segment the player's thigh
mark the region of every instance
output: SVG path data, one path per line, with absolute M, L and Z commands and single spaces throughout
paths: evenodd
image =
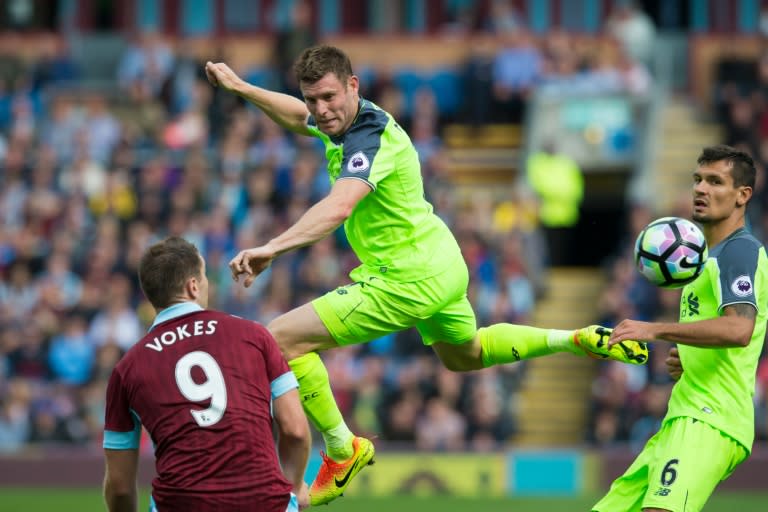
M 277 342 L 285 358 L 290 360 L 310 352 L 326 349 L 337 346 L 328 330 L 316 311 L 312 304 L 304 304 L 279 316 L 270 322 L 267 327 Z
M 475 337 L 477 329 L 475 314 L 467 296 L 467 290 L 469 279 L 467 267 L 462 259 L 437 277 L 419 282 L 418 287 L 412 292 L 422 297 L 428 297 L 431 308 L 423 311 L 416 327 L 422 338 L 425 345 L 432 345 L 437 343 L 452 345 L 462 345 L 472 341 Z
M 417 328 L 422 337 L 424 344 L 431 345 L 438 357 L 447 368 L 456 371 L 469 371 L 483 368 L 481 348 L 477 335 L 476 316 L 466 296 L 463 296 L 431 317 L 417 324 Z
M 401 282 L 383 278 L 379 276 L 352 272 L 357 282 L 336 289 L 314 300 L 312 304 L 322 322 L 335 342 L 340 345 L 368 342 L 388 334 L 416 326 L 428 344 L 446 337 L 456 343 L 473 338 L 475 327 L 474 314 L 466 298 L 468 275 L 465 263 L 461 259 L 457 264 L 438 275 L 413 282 Z
M 477 325 L 475 313 L 465 293 L 458 297 L 431 316 L 416 323 L 416 327 L 422 337 L 424 345 L 432 345 L 438 343 L 453 345 L 461 345 L 473 340 L 477 331 Z
M 312 301 L 312 305 L 334 345 L 347 345 L 367 342 L 413 326 L 418 321 L 417 312 L 422 305 L 409 300 L 409 284 L 398 283 L 367 275 L 360 281 L 335 289 Z
M 688 417 L 678 417 L 663 426 L 663 436 L 658 443 L 654 456 L 654 461 L 649 469 L 648 482 L 649 486 L 643 502 L 643 508 L 651 509 L 655 508 L 675 512 L 697 512 L 701 510 L 719 482 L 726 478 L 747 455 L 745 448 L 728 436 L 705 422 Z
M 646 443 L 644 448 L 625 472 L 613 482 L 608 492 L 592 509 L 593 512 L 612 512 L 616 511 L 629 512 L 641 512 L 641 505 L 648 488 L 648 481 L 649 467 L 654 459 L 655 447 L 659 437 L 659 432 Z

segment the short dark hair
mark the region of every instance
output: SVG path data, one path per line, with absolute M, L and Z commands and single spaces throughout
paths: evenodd
M 756 180 L 756 170 L 754 162 L 751 156 L 746 153 L 728 145 L 717 145 L 704 148 L 697 161 L 698 165 L 705 165 L 714 163 L 720 161 L 727 161 L 731 163 L 732 167 L 731 172 L 735 187 L 744 186 L 748 186 L 754 188 Z
M 328 45 L 317 45 L 308 48 L 303 51 L 296 61 L 293 68 L 296 78 L 299 83 L 315 83 L 329 73 L 335 74 L 340 81 L 344 82 L 348 78 L 353 75 L 350 58 L 343 51 L 336 47 Z
M 202 262 L 200 254 L 196 246 L 180 237 L 169 237 L 150 246 L 140 260 L 138 272 L 140 285 L 146 297 L 156 310 L 161 310 L 171 305 L 177 297 L 183 294 L 185 285 L 188 279 L 193 278 L 202 279 Z

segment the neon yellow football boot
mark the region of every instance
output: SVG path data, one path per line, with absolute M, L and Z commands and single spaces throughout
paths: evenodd
M 371 441 L 362 437 L 355 437 L 353 441 L 353 455 L 346 461 L 340 463 L 333 460 L 321 451 L 323 461 L 316 477 L 310 488 L 310 504 L 314 506 L 328 503 L 342 495 L 351 481 L 365 466 L 374 464 L 375 449 Z
M 591 325 L 574 332 L 573 341 L 578 346 L 589 356 L 599 359 L 610 359 L 630 364 L 641 365 L 646 363 L 648 359 L 648 348 L 646 342 L 631 340 L 625 340 L 608 348 L 608 341 L 613 329 L 597 325 Z

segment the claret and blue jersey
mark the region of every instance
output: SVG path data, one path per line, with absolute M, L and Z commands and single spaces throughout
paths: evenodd
M 298 386 L 275 341 L 264 327 L 254 322 L 216 311 L 204 310 L 194 303 L 185 302 L 163 310 L 147 334 L 130 349 L 113 370 L 107 390 L 104 449 L 138 449 L 142 424 L 155 444 L 157 478 L 153 481 L 152 495 L 159 510 L 236 510 L 255 502 L 263 505 L 263 510 L 285 511 L 293 487 L 283 476 L 276 453 L 272 431 L 271 400 Z

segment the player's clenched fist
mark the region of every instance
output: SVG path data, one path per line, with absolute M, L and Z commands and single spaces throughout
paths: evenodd
M 209 81 L 213 86 L 220 87 L 228 91 L 237 91 L 239 87 L 245 83 L 229 66 L 223 63 L 215 63 L 208 61 L 205 66 L 205 72 Z
M 247 288 L 251 285 L 257 276 L 269 267 L 276 254 L 268 245 L 260 247 L 244 250 L 232 259 L 229 264 L 233 280 L 238 283 L 241 275 L 245 276 L 244 286 Z
M 683 369 L 678 350 L 676 347 L 672 347 L 669 351 L 668 355 L 665 361 L 666 366 L 668 372 L 672 379 L 676 381 L 680 379 L 683 373 Z

